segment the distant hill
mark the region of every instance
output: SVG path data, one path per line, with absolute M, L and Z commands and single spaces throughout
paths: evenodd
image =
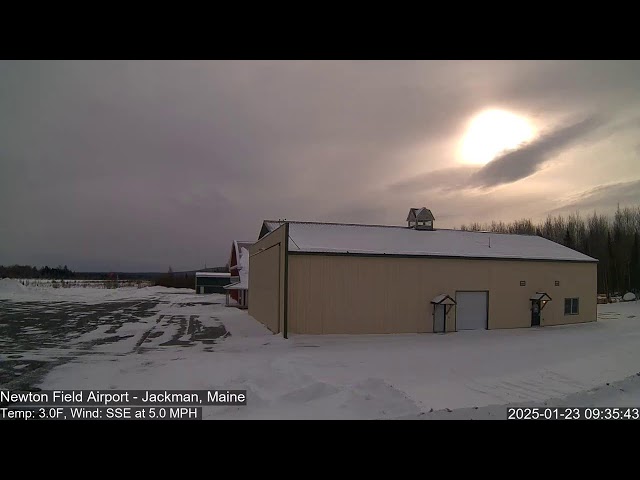
M 229 269 L 226 265 L 222 267 L 212 267 L 204 268 L 192 271 L 193 272 L 187 272 L 185 273 L 205 272 L 212 272 L 229 273 Z
M 165 277 L 194 277 L 196 272 L 200 271 L 229 273 L 228 266 L 211 267 L 184 271 L 172 271 L 170 276 L 168 271 L 146 272 L 91 271 L 72 271 L 65 266 L 51 267 L 46 266 L 39 269 L 33 266 L 27 265 L 14 265 L 6 266 L 0 265 L 0 278 L 18 278 L 67 279 L 90 280 L 108 280 L 117 278 L 123 280 L 154 280 Z
M 146 280 L 155 279 L 167 276 L 169 272 L 166 271 L 162 272 L 74 272 L 74 278 L 83 279 L 106 279 L 115 276 L 120 279 L 125 280 L 137 280 L 135 279 Z M 174 271 L 172 272 L 174 276 L 194 276 L 196 272 L 202 271 L 211 272 L 229 272 L 229 269 L 225 266 L 220 267 L 211 267 L 194 270 L 184 271 Z
M 144 280 L 150 280 L 166 274 L 166 272 L 74 272 L 74 278 L 78 279 L 97 280 L 110 279 L 108 278 L 116 277 L 123 280 L 133 280 L 137 279 Z

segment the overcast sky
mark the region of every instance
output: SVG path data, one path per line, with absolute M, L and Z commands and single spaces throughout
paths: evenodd
M 403 225 L 409 208 L 426 206 L 434 212 L 436 227 L 454 228 L 465 222 L 543 218 L 549 213 L 608 211 L 617 206 L 640 204 L 640 61 L 499 61 L 2 61 L 0 71 L 0 264 L 67 265 L 74 270 L 167 271 L 226 264 L 233 239 L 256 240 L 263 219 L 279 219 Z M 532 130 L 527 140 L 496 154 L 487 164 L 469 158 L 484 148 L 483 141 L 506 142 L 519 137 L 508 125 L 484 121 L 475 137 L 470 132 L 478 116 L 487 111 L 508 112 Z M 466 153 L 460 145 L 471 137 Z

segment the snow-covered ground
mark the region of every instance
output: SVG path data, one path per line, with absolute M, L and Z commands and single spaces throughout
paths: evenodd
M 104 284 L 104 281 L 81 280 L 76 282 L 86 284 L 87 288 L 78 287 L 66 288 L 62 287 L 52 288 L 53 281 L 47 280 L 22 280 L 22 282 L 31 282 L 27 287 L 18 280 L 3 277 L 0 281 L 0 300 L 8 300 L 22 302 L 72 301 L 90 304 L 114 300 L 145 299 L 155 294 L 166 293 L 176 293 L 195 292 L 191 289 L 182 289 L 159 287 L 150 287 L 138 288 L 134 286 L 115 288 L 98 288 L 94 285 Z
M 68 331 L 57 343 L 45 343 L 9 353 L 0 348 L 0 363 L 13 361 L 15 374 L 22 375 L 24 360 L 55 361 L 52 369 L 36 383 L 41 389 L 247 389 L 247 405 L 242 407 L 205 407 L 205 419 L 374 419 L 506 418 L 505 405 L 598 406 L 640 406 L 640 301 L 598 305 L 598 323 L 528 329 L 457 332 L 443 335 L 293 336 L 288 340 L 273 334 L 249 316 L 246 311 L 225 307 L 223 295 L 196 295 L 193 291 L 157 287 L 121 289 L 51 289 L 26 287 L 5 279 L 0 281 L 0 345 L 9 344 L 6 332 L 17 314 L 26 319 L 20 335 L 39 339 L 46 327 L 41 318 L 70 315 L 83 332 Z

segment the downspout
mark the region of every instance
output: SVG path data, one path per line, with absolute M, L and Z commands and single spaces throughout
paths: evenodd
M 288 256 L 289 248 L 288 250 L 289 240 L 289 223 L 285 221 L 285 231 L 284 254 L 284 297 L 283 320 L 283 336 L 286 340 L 288 337 Z

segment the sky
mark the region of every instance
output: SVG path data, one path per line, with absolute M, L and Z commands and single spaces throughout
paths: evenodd
M 404 225 L 409 207 L 430 207 L 437 227 L 452 228 L 471 222 L 510 221 L 527 217 L 537 222 L 550 214 L 609 212 L 617 207 L 640 205 L 640 61 L 322 61 L 0 61 L 0 264 L 65 265 L 76 271 L 174 271 L 225 265 L 234 240 L 256 240 L 263 220 L 275 219 Z

